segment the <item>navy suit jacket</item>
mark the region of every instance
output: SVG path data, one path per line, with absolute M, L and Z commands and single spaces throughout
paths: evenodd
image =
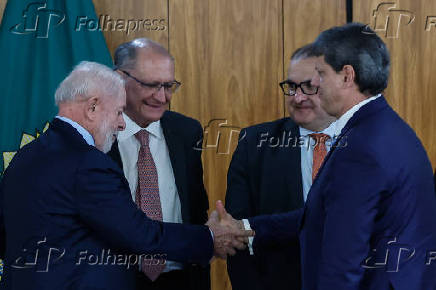
M 265 214 L 283 213 L 303 207 L 304 203 L 302 185 L 301 162 L 301 149 L 296 143 L 299 137 L 299 127 L 289 117 L 274 121 L 257 125 L 241 130 L 239 141 L 231 162 L 228 173 L 226 200 L 225 205 L 228 212 L 234 217 L 238 219 Z M 238 252 L 235 256 L 227 258 L 227 267 L 233 290 L 281 289 L 294 290 L 301 290 L 299 242 L 295 240 L 286 247 L 274 247 L 250 257 L 248 250 Z
M 208 219 L 207 211 L 209 207 L 207 194 L 203 182 L 203 171 L 201 159 L 201 141 L 203 137 L 203 129 L 199 122 L 176 112 L 166 111 L 160 121 L 164 136 L 167 144 L 177 190 L 181 204 L 181 211 L 183 223 L 188 224 L 193 224 L 204 225 Z M 189 286 L 191 290 L 205 290 L 210 289 L 210 266 L 202 267 L 198 265 L 187 264 L 183 266 L 189 276 Z M 123 169 L 122 161 L 117 142 L 114 143 L 108 155 Z
M 274 216 L 260 216 L 249 220 L 256 233 L 254 241 L 255 252 L 261 252 L 264 246 L 271 243 L 284 244 L 299 236 L 301 248 L 303 290 L 355 290 L 359 289 L 382 290 L 396 289 L 403 290 L 436 290 L 436 262 L 429 259 L 429 253 L 436 248 L 436 202 L 431 165 L 423 147 L 413 131 L 389 106 L 383 96 L 361 107 L 347 123 L 336 144 L 329 153 L 309 193 L 304 209 Z
M 4 276 L 0 284 L 0 289 L 134 289 L 134 272 L 138 267 L 130 264 L 131 271 L 127 270 L 126 256 L 133 262 L 135 255 L 164 255 L 168 259 L 181 262 L 207 264 L 213 253 L 213 243 L 209 229 L 205 226 L 163 223 L 150 220 L 132 201 L 127 182 L 118 166 L 106 155 L 92 146 L 88 145 L 79 133 L 70 125 L 58 119 L 54 119 L 49 128 L 42 136 L 21 149 L 16 155 L 6 171 L 0 186 L 0 215 L 1 245 L 5 250 L 0 254 L 5 260 Z M 111 254 L 117 253 L 117 259 L 108 256 L 109 249 Z

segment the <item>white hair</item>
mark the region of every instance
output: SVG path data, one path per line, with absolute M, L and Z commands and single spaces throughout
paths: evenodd
M 120 75 L 108 67 L 98 63 L 86 61 L 82 61 L 72 71 L 59 85 L 55 93 L 55 101 L 56 105 L 65 102 L 72 102 L 80 100 L 85 100 L 93 96 L 98 93 L 114 96 L 120 95 L 121 90 L 124 89 L 124 81 Z

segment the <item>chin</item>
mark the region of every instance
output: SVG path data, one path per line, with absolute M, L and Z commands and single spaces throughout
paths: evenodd
M 146 119 L 152 122 L 154 122 L 160 120 L 166 110 L 167 109 L 161 109 L 159 110 L 154 110 L 151 112 L 146 112 L 148 113 L 144 116 L 145 118 Z
M 298 113 L 294 115 L 294 121 L 298 124 L 306 124 L 312 122 L 314 118 L 313 118 L 312 114 L 301 114 Z

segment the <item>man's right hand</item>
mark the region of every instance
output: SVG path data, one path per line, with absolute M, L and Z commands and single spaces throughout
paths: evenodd
M 224 259 L 226 259 L 227 255 L 232 255 L 236 254 L 236 250 L 244 250 L 249 237 L 254 235 L 254 231 L 246 231 L 243 226 L 242 221 L 238 221 L 232 218 L 225 210 L 221 201 L 217 201 L 217 209 L 210 214 L 208 222 L 206 224 L 213 233 L 214 237 L 214 256 Z

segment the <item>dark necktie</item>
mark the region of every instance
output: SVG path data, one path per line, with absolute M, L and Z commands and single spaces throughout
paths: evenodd
M 135 201 L 139 208 L 151 219 L 159 221 L 162 221 L 162 211 L 159 193 L 158 176 L 155 164 L 150 151 L 149 142 L 149 133 L 145 130 L 141 130 L 135 134 L 135 136 L 141 144 L 138 156 L 137 164 L 138 172 L 138 183 L 136 193 Z M 157 279 L 157 278 L 165 268 L 165 260 L 145 259 L 142 259 L 142 270 L 152 282 Z

